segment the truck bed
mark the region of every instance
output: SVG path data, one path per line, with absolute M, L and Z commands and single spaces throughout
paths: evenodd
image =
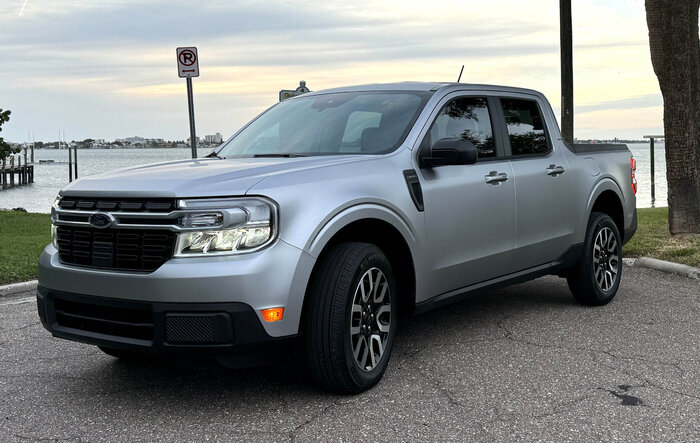
M 623 151 L 628 149 L 627 145 L 623 144 L 607 144 L 585 143 L 564 143 L 572 152 L 577 153 L 599 152 L 608 151 Z

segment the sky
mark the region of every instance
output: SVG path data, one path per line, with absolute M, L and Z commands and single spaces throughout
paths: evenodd
M 422 1 L 378 0 L 350 2 L 346 0 L 230 1 L 180 0 L 1 0 L 0 11 L 0 108 L 12 110 L 11 121 L 3 126 L 2 134 L 8 141 L 24 142 L 32 135 L 37 140 L 57 140 L 61 130 L 68 141 L 95 138 L 113 139 L 134 136 L 184 141 L 189 135 L 185 80 L 177 77 L 175 47 L 198 46 L 201 75 L 193 81 L 197 135 L 221 133 L 226 137 L 276 101 L 280 89 L 293 89 L 304 79 L 311 90 L 358 84 L 406 81 L 456 81 L 461 65 L 466 65 L 461 82 L 511 85 L 536 89 L 546 94 L 558 116 L 560 111 L 559 20 L 558 0 Z M 662 99 L 650 60 L 643 0 L 573 0 L 575 135 L 579 139 L 620 137 L 638 139 L 647 134 L 663 132 Z

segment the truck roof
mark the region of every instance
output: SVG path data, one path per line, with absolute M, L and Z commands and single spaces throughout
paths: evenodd
M 529 89 L 516 87 L 497 85 L 448 82 L 408 82 L 384 83 L 369 84 L 332 88 L 313 92 L 312 94 L 328 93 L 333 92 L 350 92 L 373 91 L 403 90 L 422 91 L 436 91 L 446 89 L 483 91 L 484 90 L 505 92 L 533 94 L 544 97 L 540 92 Z

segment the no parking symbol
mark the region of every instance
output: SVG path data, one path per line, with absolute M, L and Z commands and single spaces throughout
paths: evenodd
M 183 78 L 190 77 L 199 77 L 199 71 L 197 51 L 197 47 L 180 47 L 176 49 L 179 77 Z

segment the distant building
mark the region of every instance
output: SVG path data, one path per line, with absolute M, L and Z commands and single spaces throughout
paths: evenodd
M 196 142 L 199 143 L 201 142 L 201 140 L 199 136 L 196 136 Z M 191 145 L 191 137 L 188 137 L 187 142 L 188 145 Z
M 216 134 L 212 135 L 205 135 L 204 140 L 208 143 L 218 143 L 218 144 L 222 143 L 223 139 L 221 134 L 217 132 Z
M 147 139 L 142 137 L 136 136 L 132 136 L 134 137 L 129 137 L 121 139 L 116 139 L 116 141 L 121 142 L 124 144 L 131 145 L 143 145 L 147 143 Z
M 94 139 L 91 146 L 91 149 L 109 149 L 110 147 L 108 143 L 106 143 L 104 139 Z

